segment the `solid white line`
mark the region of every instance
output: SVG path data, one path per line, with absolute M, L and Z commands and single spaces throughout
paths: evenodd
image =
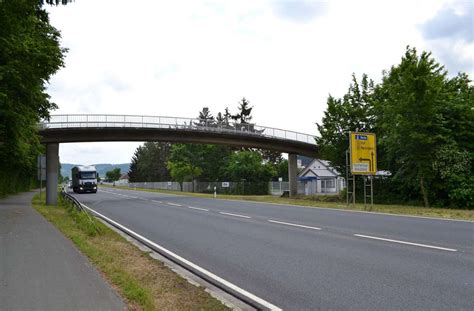
M 166 203 L 169 205 L 181 207 L 183 205 L 168 202 Z
M 410 242 L 403 241 L 390 239 L 383 238 L 358 234 L 354 234 L 354 236 L 371 239 L 379 240 L 396 243 L 409 245 L 422 247 L 436 249 L 454 252 L 458 251 L 455 249 L 453 249 L 435 246 L 422 244 Z
M 244 218 L 248 219 L 252 218 L 249 216 L 242 215 L 229 213 L 224 212 L 219 212 L 220 214 L 232 216 Z
M 197 210 L 206 211 L 210 211 L 208 209 L 200 208 L 196 207 L 188 206 L 188 208 Z
M 173 257 L 196 270 L 210 278 L 211 278 L 220 283 L 246 297 L 271 310 L 280 311 L 282 309 L 259 297 L 245 290 L 201 267 L 184 258 L 161 246 L 142 236 L 107 217 L 97 212 L 84 204 L 81 203 L 85 208 L 104 219 L 105 219 L 133 236 L 137 237 L 168 255 Z
M 287 225 L 290 226 L 292 226 L 304 228 L 317 230 L 321 230 L 321 228 L 308 226 L 304 225 L 290 223 L 278 221 L 272 220 L 267 220 L 272 223 Z

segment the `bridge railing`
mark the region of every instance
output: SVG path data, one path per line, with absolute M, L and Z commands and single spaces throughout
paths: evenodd
M 157 128 L 183 130 L 225 132 L 240 133 L 244 135 L 253 135 L 304 142 L 310 144 L 316 144 L 313 135 L 307 134 L 275 128 L 262 126 L 250 123 L 244 124 L 230 121 L 226 122 L 220 122 L 190 118 L 158 116 L 124 115 L 84 114 L 71 114 L 67 115 L 52 115 L 49 121 L 44 121 L 40 123 L 40 127 L 44 129 L 65 128 L 109 127 L 118 128 Z

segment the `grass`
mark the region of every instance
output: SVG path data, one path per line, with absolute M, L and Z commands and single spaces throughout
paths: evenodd
M 227 200 L 238 200 L 267 203 L 277 204 L 296 205 L 311 208 L 329 208 L 345 210 L 360 211 L 369 211 L 370 205 L 365 208 L 363 204 L 347 205 L 341 202 L 330 202 L 336 196 L 299 196 L 295 198 L 282 198 L 277 196 L 265 195 L 218 195 L 217 198 Z M 469 220 L 474 221 L 474 210 L 469 210 L 445 208 L 427 208 L 418 206 L 398 205 L 374 204 L 370 211 L 375 212 L 391 214 L 443 218 L 446 219 Z M 213 194 L 180 192 L 169 190 L 136 188 L 136 190 L 152 192 L 167 193 L 177 195 L 182 195 L 205 198 L 214 198 Z M 114 188 L 132 190 L 132 188 L 121 186 L 117 186 Z M 101 185 L 101 187 L 114 187 L 106 185 Z
M 66 202 L 61 199 L 57 206 L 46 206 L 44 200 L 37 195 L 33 199 L 33 207 L 52 223 L 66 236 L 73 241 L 80 251 L 84 253 L 123 298 L 131 310 L 227 310 L 229 309 L 216 299 L 212 297 L 201 287 L 197 287 L 191 284 L 160 262 L 150 257 L 148 253 L 142 251 L 96 219 L 76 210 Z

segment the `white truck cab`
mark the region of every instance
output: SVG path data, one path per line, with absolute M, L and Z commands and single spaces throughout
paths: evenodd
M 72 187 L 74 192 L 79 193 L 83 193 L 87 192 L 96 193 L 97 191 L 97 174 L 95 166 L 76 166 L 72 168 Z

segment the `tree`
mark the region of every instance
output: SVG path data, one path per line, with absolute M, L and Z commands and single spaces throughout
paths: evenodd
M 405 189 L 417 189 L 426 207 L 430 205 L 430 201 L 441 202 L 451 196 L 442 194 L 450 187 L 445 183 L 455 177 L 466 181 L 467 175 L 472 176 L 472 164 L 465 161 L 472 153 L 472 138 L 473 112 L 472 89 L 466 76 L 462 74 L 453 79 L 448 79 L 446 70 L 427 52 L 423 52 L 419 56 L 415 48 L 408 47 L 399 65 L 393 66 L 389 72 L 385 73 L 381 84 L 377 87 L 375 95 L 379 144 L 386 154 L 385 159 L 396 180 L 401 181 Z M 451 168 L 450 174 L 441 164 L 449 165 L 462 160 L 467 171 Z
M 131 161 L 129 172 L 129 178 L 130 182 L 147 182 L 166 181 L 170 180 L 170 174 L 166 164 L 170 156 L 171 147 L 171 143 L 155 142 L 147 142 L 142 146 L 140 146 L 136 149 Z
M 352 81 L 346 94 L 341 98 L 336 98 L 330 95 L 327 100 L 327 108 L 322 119 L 322 123 L 316 123 L 320 136 L 316 137 L 316 142 L 319 148 L 321 158 L 329 160 L 333 166 L 340 172 L 346 172 L 346 151 L 349 145 L 348 132 L 353 131 L 370 132 L 374 131 L 374 125 L 375 117 L 373 109 L 372 96 L 374 89 L 374 83 L 364 74 L 361 79 L 361 88 L 354 74 L 352 74 Z
M 208 126 L 206 127 L 212 126 L 215 122 L 214 118 L 208 107 L 203 107 L 203 109 L 199 112 L 198 121 L 199 119 L 198 123 L 195 123 L 195 125 L 200 126 Z
M 106 177 L 109 181 L 113 181 L 114 182 L 119 180 L 121 176 L 121 169 L 119 168 L 113 168 L 115 169 L 106 172 Z
M 167 166 L 170 171 L 171 177 L 175 180 L 181 183 L 188 180 L 193 181 L 193 193 L 194 191 L 194 182 L 196 178 L 200 176 L 202 172 L 202 168 L 200 166 L 203 161 L 202 145 L 192 144 L 174 144 L 171 149 L 169 160 L 167 163 Z
M 179 182 L 181 191 L 183 191 L 183 182 L 188 181 L 193 181 L 195 177 L 200 175 L 201 171 L 200 167 L 192 167 L 191 165 L 184 162 L 174 162 L 168 161 L 167 165 L 171 175 L 172 179 Z M 193 193 L 194 191 L 194 182 L 193 184 Z
M 231 155 L 229 162 L 227 166 L 227 175 L 231 181 L 239 181 L 244 180 L 250 182 L 266 182 L 270 181 L 271 177 L 277 175 L 276 171 L 272 165 L 265 164 L 259 152 L 255 151 L 241 151 L 235 153 Z
M 240 123 L 241 124 L 248 124 L 251 119 L 252 119 L 251 112 L 253 108 L 254 107 L 249 107 L 249 102 L 244 96 L 241 101 L 240 103 L 239 101 L 238 113 L 230 117 L 235 121 Z M 227 113 L 227 108 L 226 111 Z
M 42 8 L 42 2 L 35 0 L 20 0 L 18 1 L 0 1 L 0 166 L 2 170 L 0 177 L 0 195 L 28 189 L 35 173 L 36 157 L 43 151 L 37 133 L 37 125 L 40 120 L 49 118 L 49 112 L 57 107 L 46 92 L 46 86 L 51 76 L 64 65 L 63 61 L 66 50 L 59 46 L 60 35 L 59 31 L 50 25 L 47 12 Z

